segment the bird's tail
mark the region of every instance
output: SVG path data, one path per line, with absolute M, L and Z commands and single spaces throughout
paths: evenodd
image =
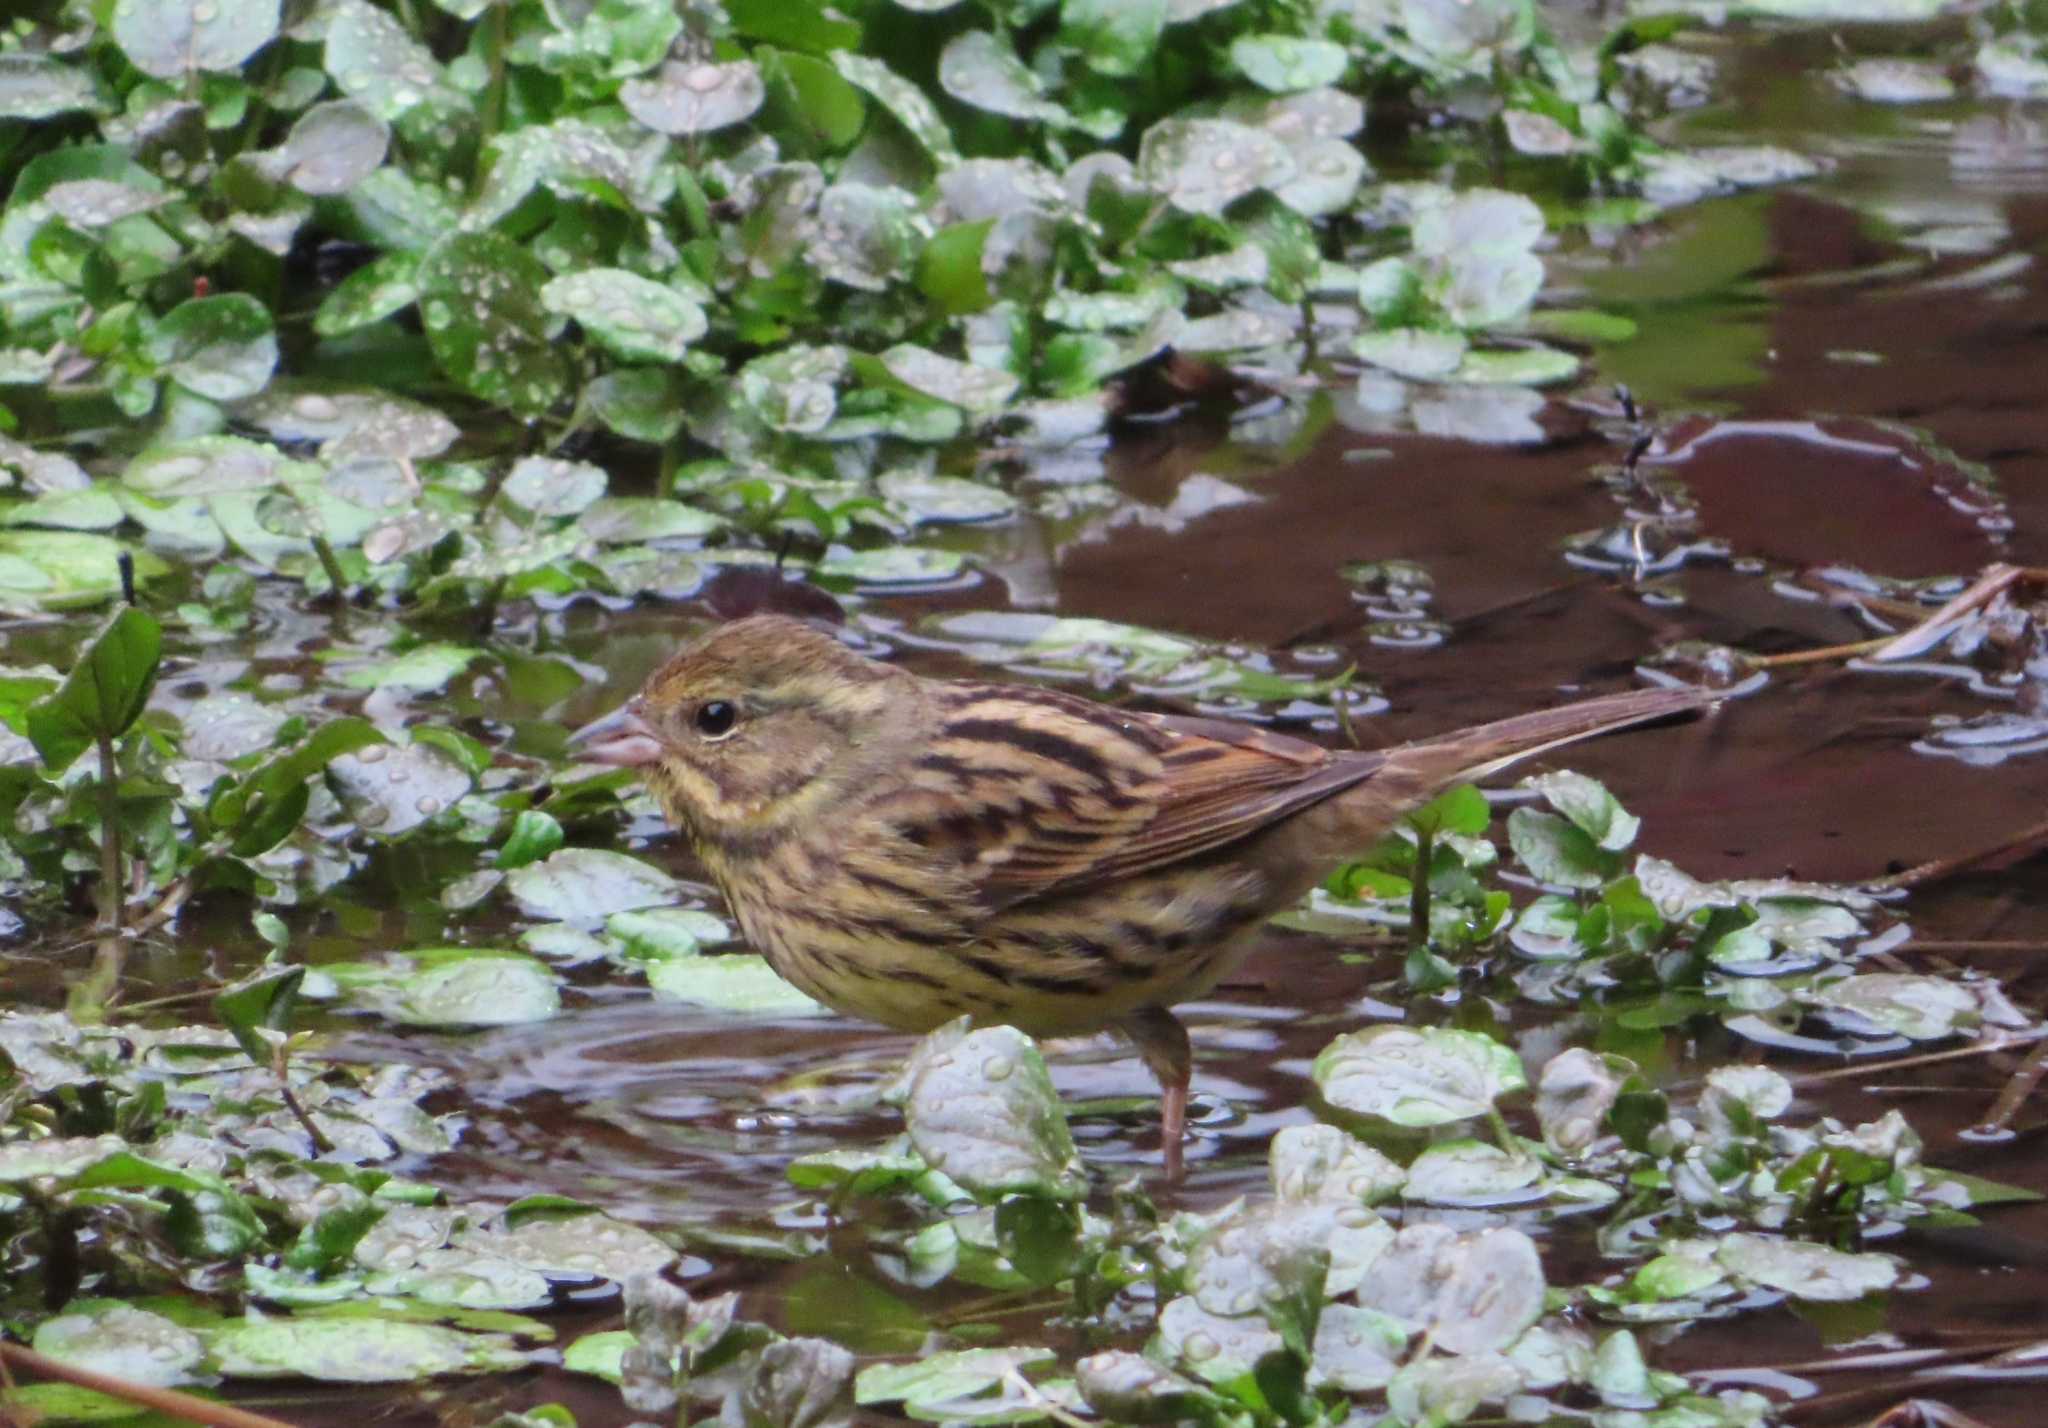
M 1377 786 L 1403 788 L 1417 805 L 1452 785 L 1486 778 L 1521 760 L 1606 733 L 1708 705 L 1721 696 L 1715 691 L 1657 688 L 1604 696 L 1514 717 L 1382 751 L 1386 764 L 1374 781 Z

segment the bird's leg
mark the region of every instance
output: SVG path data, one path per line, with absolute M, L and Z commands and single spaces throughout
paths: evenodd
M 1134 1045 L 1143 1061 L 1162 1087 L 1161 1121 L 1164 1168 L 1169 1181 L 1179 1181 L 1182 1171 L 1182 1145 L 1192 1061 L 1190 1045 L 1185 1028 L 1169 1009 L 1149 1006 L 1120 1019 L 1115 1025 Z

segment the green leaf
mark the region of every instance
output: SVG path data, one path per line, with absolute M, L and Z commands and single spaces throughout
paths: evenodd
M 430 1027 L 523 1025 L 550 1019 L 560 1011 L 559 977 L 543 963 L 522 954 L 475 948 L 430 948 L 393 956 L 381 962 L 329 963 L 319 970 L 337 986 L 345 1002 L 405 1026 Z
M 1450 834 L 1471 837 L 1482 836 L 1490 826 L 1492 815 L 1491 805 L 1476 786 L 1464 784 L 1448 790 L 1407 816 L 1409 822 L 1418 829 L 1433 834 Z
M 140 716 L 156 681 L 161 655 L 161 628 L 153 616 L 131 605 L 122 609 L 102 628 L 58 690 L 30 706 L 27 712 L 28 733 L 48 769 L 60 773 L 100 738 L 119 739 Z
M 1119 77 L 1136 75 L 1147 67 L 1158 44 L 1167 16 L 1168 0 L 1063 0 L 1058 43 L 1080 54 L 1088 66 L 1102 74 Z
M 755 58 L 769 82 L 772 96 L 780 86 L 786 86 L 795 115 L 815 135 L 820 147 L 830 152 L 852 147 L 865 126 L 868 108 L 860 90 L 844 79 L 830 64 L 806 54 L 763 46 L 755 51 Z
M 231 1377 L 257 1379 L 297 1377 L 344 1383 L 419 1382 L 447 1373 L 513 1372 L 526 1366 L 531 1357 L 506 1334 L 475 1334 L 441 1326 L 380 1318 L 252 1317 L 228 1321 L 203 1333 L 208 1351 L 219 1371 Z
M 665 62 L 654 79 L 628 79 L 619 89 L 619 102 L 636 120 L 659 133 L 682 137 L 715 131 L 745 121 L 760 108 L 766 93 L 760 70 L 751 59 L 726 63 L 669 61 Z
M 993 301 L 982 265 L 983 248 L 996 221 L 992 218 L 953 224 L 941 229 L 924 247 L 918 259 L 916 280 L 919 290 L 937 306 L 941 316 L 956 316 L 985 310 Z
M 736 1015 L 783 1016 L 830 1015 L 830 1010 L 781 977 L 765 959 L 755 954 L 736 953 L 707 957 L 668 958 L 649 963 L 647 971 L 649 986 L 659 998 L 705 1006 Z
M 241 982 L 216 995 L 212 1002 L 215 1012 L 248 1056 L 260 1066 L 270 1064 L 273 1054 L 272 1046 L 256 1032 L 260 1029 L 288 1032 L 299 989 L 307 971 L 303 966 L 293 966 Z
M 987 1393 L 1021 1370 L 1053 1361 L 1057 1356 L 1051 1348 L 985 1348 L 947 1352 L 907 1364 L 875 1364 L 861 1371 L 855 1383 L 855 1399 L 861 1406 L 901 1402 L 914 1417 L 922 1405 L 944 1405 L 966 1411 L 968 1401 Z
M 894 117 L 942 168 L 958 162 L 960 157 L 944 119 L 922 90 L 899 74 L 881 59 L 834 50 L 830 60 L 842 77 L 874 98 Z M 1163 3 L 1163 0 L 1144 0 L 1144 3 Z
M 1306 39 L 1280 34 L 1251 34 L 1239 36 L 1230 46 L 1230 60 L 1245 76 L 1264 89 L 1276 93 L 1295 93 L 1335 84 L 1348 68 L 1349 58 L 1343 46 L 1327 40 Z
M 336 758 L 384 741 L 384 735 L 366 719 L 350 717 L 325 723 L 296 748 L 279 755 L 218 796 L 208 810 L 218 826 L 234 832 L 233 851 L 239 857 L 255 857 L 277 845 L 294 830 L 307 805 L 306 780 Z
M 1511 812 L 1508 822 L 1509 840 L 1515 855 L 1532 876 L 1543 883 L 1574 888 L 1597 888 L 1616 875 L 1622 866 L 1618 856 L 1601 848 L 1585 830 L 1556 815 L 1521 806 Z
M 1316 1059 L 1311 1074 L 1323 1098 L 1333 1106 L 1406 1126 L 1425 1127 L 1449 1124 L 1487 1114 L 1501 1095 L 1526 1088 L 1526 1075 L 1514 1050 L 1478 1032 L 1381 1024 L 1338 1037 Z
M 547 410 L 567 392 L 568 366 L 564 353 L 554 342 L 551 320 L 539 297 L 550 276 L 526 248 L 495 232 L 454 232 L 435 244 L 421 260 L 416 276 L 421 317 L 434 355 L 448 375 L 472 394 L 522 414 L 535 415 Z
M 270 322 L 270 309 L 244 293 L 224 293 L 218 297 L 194 297 L 173 307 L 151 334 L 146 354 L 179 386 L 217 402 L 238 402 L 263 390 L 276 366 L 276 333 Z
M 116 0 L 110 17 L 114 39 L 136 68 L 160 80 L 182 80 L 200 71 L 225 72 L 235 70 L 278 33 L 280 14 L 279 0 L 237 0 L 233 3 L 219 3 L 215 0 Z
M 905 1114 L 913 1145 L 927 1163 L 985 1201 L 1018 1192 L 1068 1201 L 1082 1195 L 1086 1185 L 1061 1103 L 1035 1043 L 1016 1029 L 1000 1025 L 966 1032 L 956 1023 L 929 1034 L 914 1052 L 902 1083 Z
M 613 913 L 672 904 L 680 900 L 683 890 L 670 875 L 642 860 L 606 850 L 564 847 L 509 874 L 504 885 L 525 916 L 594 924 Z
M 564 834 L 560 824 L 551 815 L 528 808 L 517 815 L 496 859 L 498 868 L 509 871 L 546 858 L 563 844 Z

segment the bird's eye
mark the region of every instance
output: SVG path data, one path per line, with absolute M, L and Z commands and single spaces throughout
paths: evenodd
M 718 739 L 732 733 L 737 721 L 737 709 L 733 703 L 721 700 L 713 700 L 700 705 L 694 717 L 695 726 L 700 734 L 708 739 Z

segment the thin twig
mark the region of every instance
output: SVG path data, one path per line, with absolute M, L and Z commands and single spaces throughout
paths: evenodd
M 1891 636 L 1771 655 L 1742 655 L 1744 665 L 1757 668 L 1777 668 L 1833 661 L 1873 653 L 1893 641 Z
M 2002 1132 L 2007 1128 L 2022 1106 L 2037 1088 L 2048 1069 L 2048 1039 L 2036 1044 L 2004 1086 L 1980 1128 L 1988 1132 Z
M 116 1397 L 174 1417 L 211 1428 L 295 1428 L 284 1421 L 167 1388 L 143 1385 L 54 1359 L 19 1345 L 0 1341 L 0 1360 L 43 1378 L 64 1382 Z
M 2004 835 L 1996 843 L 1962 854 L 1938 858 L 1887 877 L 1874 880 L 1866 886 L 1883 889 L 1906 889 L 1918 887 L 1969 871 L 1975 866 L 2008 854 L 2023 853 L 2035 845 L 2048 841 L 2048 819 L 2011 834 Z
M 1876 1062 L 1855 1064 L 1831 1070 L 1800 1073 L 1788 1077 L 1796 1085 L 1850 1078 L 1865 1078 L 1882 1073 L 1989 1054 L 2021 1046 L 2030 1046 L 2048 1037 L 2048 1028 L 1976 1043 L 1969 1046 Z

